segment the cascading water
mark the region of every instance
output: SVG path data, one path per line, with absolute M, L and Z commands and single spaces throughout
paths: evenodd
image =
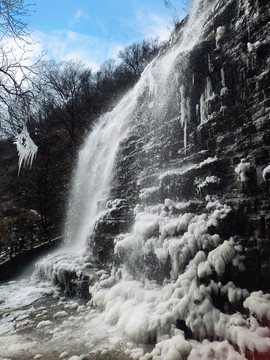
M 40 357 L 50 359 L 52 355 L 46 357 L 46 348 L 54 352 L 54 358 L 74 359 L 112 358 L 118 346 L 121 354 L 115 357 L 145 360 L 245 359 L 248 351 L 254 354 L 268 351 L 270 346 L 270 330 L 260 324 L 260 319 L 269 319 L 270 297 L 260 292 L 249 293 L 246 289 L 237 286 L 225 277 L 228 265 L 234 273 L 244 270 L 243 250 L 238 237 L 229 235 L 225 239 L 220 230 L 232 213 L 232 208 L 216 196 L 207 195 L 204 201 L 198 200 L 196 204 L 186 198 L 187 190 L 194 187 L 199 194 L 211 186 L 218 186 L 223 180 L 215 173 L 219 159 L 203 149 L 188 162 L 181 162 L 180 156 L 186 154 L 196 129 L 211 119 L 208 114 L 209 102 L 215 98 L 210 76 L 199 82 L 200 90 L 195 89 L 195 80 L 188 66 L 194 48 L 203 42 L 206 23 L 212 22 L 212 15 L 227 8 L 233 1 L 193 1 L 191 13 L 178 34 L 147 67 L 136 85 L 113 110 L 99 119 L 80 152 L 72 188 L 65 232 L 66 244 L 57 252 L 37 263 L 36 278 L 39 284 L 32 287 L 24 283 L 25 295 L 22 301 L 28 310 L 18 310 L 18 301 L 13 302 L 14 313 L 4 315 L 10 321 L 0 323 L 9 341 L 13 335 L 18 337 L 13 319 L 18 329 L 28 325 L 34 326 L 45 338 L 40 351 Z M 137 204 L 133 204 L 135 220 L 131 228 L 115 235 L 112 242 L 101 245 L 113 247 L 113 256 L 106 259 L 105 271 L 91 250 L 100 239 L 95 227 L 117 209 L 111 204 L 120 204 L 118 179 L 114 177 L 118 162 L 126 161 L 122 147 L 133 137 L 138 138 L 137 154 L 129 165 L 136 185 Z M 90 294 L 92 300 L 83 304 L 62 298 L 52 306 L 52 310 L 32 307 L 33 302 L 48 294 L 51 284 L 59 284 L 69 295 L 79 290 Z M 22 338 L 15 338 L 32 356 L 39 348 L 37 344 L 22 342 Z M 224 29 L 219 28 L 215 39 L 217 49 Z M 19 284 L 10 283 L 8 289 L 17 295 Z M 10 296 L 6 295 L 1 309 L 9 309 Z M 188 175 L 206 172 L 204 178 L 195 175 L 190 185 Z M 225 86 L 224 68 L 220 81 L 224 93 Z M 208 55 L 209 74 L 212 70 L 211 60 Z M 54 299 L 58 299 L 58 292 L 53 287 Z M 195 125 L 191 123 L 191 116 L 196 118 Z M 67 337 L 70 345 L 62 344 Z M 35 323 L 32 317 L 37 312 Z M 152 344 L 149 349 L 145 344 Z
M 73 183 L 73 190 L 71 196 L 69 213 L 68 214 L 67 227 L 65 231 L 65 239 L 67 239 L 68 245 L 81 249 L 87 246 L 87 239 L 92 230 L 94 225 L 98 218 L 100 213 L 100 205 L 105 202 L 109 195 L 109 186 L 112 175 L 112 171 L 114 160 L 120 141 L 125 135 L 127 127 L 123 119 L 111 116 L 107 113 L 100 121 L 90 135 L 79 155 L 78 166 L 76 174 Z M 124 102 L 122 110 L 127 111 L 126 107 L 131 106 Z M 110 121 L 112 117 L 115 121 Z
M 174 90 L 178 80 L 175 76 L 174 65 L 177 58 L 193 47 L 198 40 L 201 29 L 202 18 L 195 18 L 198 11 L 199 2 L 196 2 L 189 21 L 190 25 L 190 32 L 184 32 L 182 42 L 176 45 L 169 53 L 152 62 L 146 69 L 137 85 L 122 100 L 112 111 L 101 118 L 89 136 L 79 155 L 77 169 L 73 181 L 72 191 L 65 233 L 69 243 L 69 246 L 73 244 L 80 249 L 86 245 L 88 237 L 97 219 L 104 208 L 100 208 L 97 204 L 105 204 L 109 194 L 109 189 L 115 159 L 120 142 L 137 126 L 146 122 L 153 123 L 160 122 L 168 114 L 176 113 L 178 109 L 178 103 Z
M 179 110 L 179 100 L 175 89 L 181 82 L 175 72 L 175 64 L 179 64 L 178 57 L 184 58 L 181 67 L 185 67 L 185 54 L 198 42 L 203 31 L 203 14 L 214 8 L 214 4 L 203 3 L 195 1 L 191 12 L 187 27 L 189 31 L 182 32 L 182 39 L 174 45 L 170 52 L 160 56 L 147 67 L 138 83 L 111 112 L 101 117 L 86 141 L 79 155 L 78 163 L 73 182 L 65 234 L 69 246 L 74 246 L 80 249 L 87 245 L 87 240 L 97 219 L 101 215 L 110 193 L 110 185 L 115 158 L 121 141 L 136 128 L 146 126 L 152 130 L 161 122 L 174 116 Z M 186 120 L 184 110 L 181 119 L 181 124 L 186 130 Z M 183 95 L 180 100 L 184 101 Z M 199 8 L 201 13 L 199 17 Z

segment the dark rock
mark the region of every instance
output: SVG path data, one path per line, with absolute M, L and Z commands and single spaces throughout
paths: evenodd
M 132 208 L 126 199 L 117 199 L 107 203 L 107 210 L 105 214 L 96 222 L 95 227 L 90 240 L 91 246 L 94 254 L 100 262 L 105 263 L 109 261 L 113 261 L 114 257 L 113 252 L 114 244 L 114 240 L 117 235 L 128 231 L 130 227 L 134 220 L 132 210 Z

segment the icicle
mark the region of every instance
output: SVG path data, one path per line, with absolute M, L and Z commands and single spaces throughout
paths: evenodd
M 188 123 L 190 119 L 190 107 L 191 109 L 190 102 L 190 98 L 187 98 L 186 102 L 187 114 L 185 123 L 184 132 L 184 141 L 185 151 L 186 153 L 187 145 L 187 129 Z
M 184 131 L 184 148 L 186 153 L 187 143 L 187 123 L 190 118 L 190 101 L 187 97 L 187 100 L 184 95 L 184 87 L 182 86 L 180 87 L 181 103 L 181 125 Z
M 196 104 L 196 116 L 199 116 L 199 112 L 200 114 L 199 109 L 199 104 Z
M 208 54 L 208 68 L 209 72 L 213 72 L 214 70 L 213 64 L 211 62 L 210 54 Z
M 210 77 L 207 77 L 206 80 L 206 85 L 205 94 L 206 100 L 211 99 L 214 97 L 214 93 L 212 87 L 212 85 Z
M 18 154 L 19 158 L 18 164 L 19 168 L 18 171 L 18 175 L 19 175 L 21 167 L 24 163 L 25 166 L 29 165 L 31 169 L 32 164 L 37 152 L 38 148 L 35 144 L 31 138 L 25 125 L 24 126 L 22 132 L 15 137 L 15 139 L 14 143 L 17 147 Z
M 222 87 L 226 87 L 225 78 L 225 72 L 223 66 L 221 69 L 221 83 Z
M 180 87 L 181 103 L 181 125 L 183 128 L 185 121 L 185 116 L 186 118 L 185 109 L 186 111 L 185 106 L 184 91 L 184 87 L 182 86 Z
M 200 98 L 200 123 L 202 124 L 206 121 L 205 106 L 205 98 L 203 93 Z

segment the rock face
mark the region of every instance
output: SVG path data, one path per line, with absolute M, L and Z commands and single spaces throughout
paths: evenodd
M 94 252 L 101 262 L 112 262 L 116 261 L 113 251 L 114 239 L 121 233 L 130 231 L 134 218 L 133 213 L 134 207 L 138 202 L 143 206 L 166 203 L 166 199 L 184 203 L 183 207 L 176 210 L 177 215 L 181 212 L 199 214 L 206 206 L 206 199 L 218 200 L 232 209 L 230 215 L 213 230 L 225 239 L 233 235 L 238 237 L 245 250 L 246 273 L 235 281 L 251 290 L 259 288 L 269 291 L 270 255 L 270 167 L 270 112 L 270 5 L 268 1 L 258 0 L 225 0 L 220 2 L 205 24 L 202 39 L 184 58 L 179 58 L 175 73 L 180 79 L 175 91 L 174 105 L 171 113 L 165 121 L 154 122 L 150 120 L 143 125 L 135 127 L 128 138 L 122 142 L 115 165 L 114 177 L 108 211 L 98 222 L 92 237 Z M 170 44 L 162 51 L 165 52 L 183 36 L 181 26 L 178 32 L 174 34 Z M 149 264 L 156 264 L 154 259 Z M 166 273 L 166 266 L 161 272 Z

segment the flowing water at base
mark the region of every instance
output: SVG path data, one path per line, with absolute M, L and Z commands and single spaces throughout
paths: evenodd
M 144 345 L 134 343 L 115 327 L 108 324 L 105 319 L 105 315 L 93 309 L 90 303 L 85 300 L 63 297 L 58 288 L 54 287 L 49 283 L 37 283 L 29 279 L 28 280 L 12 281 L 0 285 L 0 292 L 2 296 L 0 315 L 0 360 L 26 360 L 33 359 L 54 360 L 58 359 L 71 360 L 118 360 L 139 359 L 144 354 L 154 352 L 154 345 Z M 222 346 L 217 342 L 213 343 L 217 352 L 210 349 L 203 358 L 209 360 L 213 359 L 240 360 L 269 360 L 270 353 L 247 352 L 241 355 L 232 349 L 225 355 L 225 348 L 231 345 L 227 343 Z M 171 356 L 163 356 L 167 360 L 176 360 L 183 359 L 171 354 Z M 187 359 L 200 359 L 196 355 Z M 202 346 L 207 347 L 207 342 L 203 341 Z M 221 357 L 216 354 L 220 353 Z
M 0 312 L 0 359 L 20 360 L 37 359 L 52 360 L 59 359 L 87 359 L 91 360 L 112 359 L 126 360 L 130 357 L 124 353 L 126 349 L 135 346 L 114 327 L 109 325 L 104 321 L 104 317 L 91 308 L 85 300 L 70 299 L 62 296 L 58 289 L 47 283 L 35 283 L 28 280 L 14 281 L 0 285 L 0 292 L 3 300 Z

